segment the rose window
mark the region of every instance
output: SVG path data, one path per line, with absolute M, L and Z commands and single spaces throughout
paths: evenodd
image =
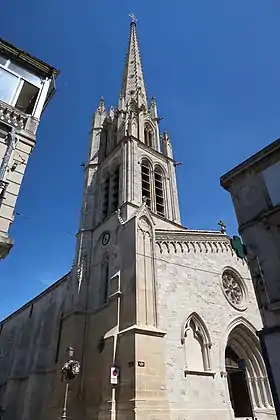
M 227 299 L 232 305 L 236 307 L 240 307 L 243 305 L 244 301 L 244 287 L 242 287 L 242 284 L 240 279 L 233 273 L 229 271 L 225 271 L 222 276 L 222 286 L 224 294 Z

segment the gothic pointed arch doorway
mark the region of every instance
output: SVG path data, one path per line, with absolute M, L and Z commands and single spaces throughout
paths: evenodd
M 251 401 L 249 388 L 247 380 L 246 370 L 245 366 L 244 359 L 240 359 L 231 346 L 227 346 L 225 353 L 226 363 L 225 363 L 227 375 L 227 379 L 231 403 L 233 408 L 235 417 L 240 418 L 246 417 L 253 418 L 253 410 Z
M 273 408 L 272 398 L 271 394 L 264 362 L 261 354 L 259 342 L 255 332 L 241 321 L 230 331 L 225 351 L 225 366 L 227 374 L 227 381 L 230 399 L 235 418 L 256 418 L 259 410 L 271 412 Z

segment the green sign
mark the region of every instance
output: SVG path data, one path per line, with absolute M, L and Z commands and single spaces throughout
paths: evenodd
M 233 236 L 233 238 L 231 240 L 231 245 L 234 250 L 239 258 L 243 259 L 245 258 L 247 253 L 245 245 L 242 242 L 240 237 L 238 236 Z

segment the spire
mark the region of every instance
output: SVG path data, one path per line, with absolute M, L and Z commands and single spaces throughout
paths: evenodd
M 128 49 L 123 77 L 122 87 L 120 97 L 123 98 L 125 103 L 129 102 L 130 98 L 135 99 L 139 106 L 144 105 L 147 109 L 147 99 L 144 81 L 139 48 L 136 31 L 136 26 L 135 17 L 132 13 L 130 16 L 132 20 L 130 26 L 130 33 Z

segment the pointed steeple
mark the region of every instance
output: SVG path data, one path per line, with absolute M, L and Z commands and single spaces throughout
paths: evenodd
M 131 97 L 135 100 L 139 107 L 143 105 L 148 109 L 147 102 L 147 98 L 142 68 L 141 61 L 139 46 L 137 38 L 136 29 L 135 17 L 131 14 L 132 20 L 130 27 L 130 34 L 128 48 L 123 76 L 122 86 L 120 96 L 124 101 L 125 104 L 130 101 Z

